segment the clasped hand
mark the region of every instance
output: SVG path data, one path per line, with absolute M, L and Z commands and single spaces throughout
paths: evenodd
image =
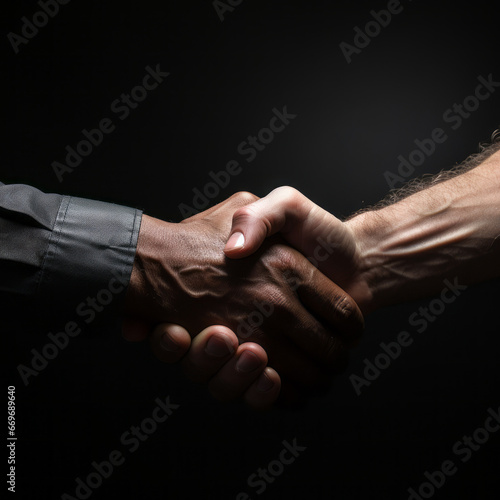
M 146 336 L 153 325 L 157 325 L 150 337 L 154 352 L 160 360 L 170 363 L 181 360 L 188 377 L 198 382 L 205 382 L 214 396 L 222 401 L 243 397 L 252 407 L 267 407 L 277 399 L 281 389 L 282 398 L 291 401 L 327 385 L 332 374 L 343 370 L 347 362 L 349 349 L 358 339 L 363 328 L 363 317 L 354 298 L 328 278 L 334 279 L 363 299 L 364 288 L 356 266 L 356 245 L 348 227 L 292 188 L 279 188 L 261 200 L 248 193 L 239 193 L 208 210 L 175 225 L 143 215 L 136 257 L 126 301 L 127 320 L 124 325 L 124 335 L 130 339 L 140 339 Z

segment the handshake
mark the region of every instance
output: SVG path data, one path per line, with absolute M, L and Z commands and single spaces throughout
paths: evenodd
M 276 401 L 280 393 L 284 401 L 296 401 L 313 391 L 327 386 L 332 374 L 342 371 L 346 367 L 349 349 L 357 342 L 363 329 L 363 313 L 371 309 L 371 296 L 363 267 L 355 229 L 319 207 L 293 188 L 280 187 L 261 200 L 249 193 L 239 193 L 213 208 L 176 224 L 143 216 L 134 266 L 126 299 L 126 318 L 123 328 L 124 336 L 130 340 L 144 339 L 155 326 L 150 337 L 155 354 L 160 360 L 171 363 L 181 360 L 186 373 L 194 381 L 208 383 L 210 391 L 218 400 L 231 400 L 242 397 L 251 407 L 264 408 Z
M 293 188 L 280 187 L 261 200 L 248 193 L 237 194 L 226 201 L 179 224 L 170 224 L 144 216 L 126 302 L 125 337 L 131 339 L 145 338 L 156 324 L 151 340 L 155 354 L 166 362 L 182 361 L 188 375 L 195 380 L 208 383 L 211 393 L 219 399 L 228 400 L 242 397 L 253 407 L 268 407 L 281 396 L 284 401 L 295 401 L 327 385 L 332 376 L 346 367 L 349 349 L 358 341 L 363 328 L 363 315 L 381 307 L 441 293 L 447 279 L 464 286 L 500 277 L 500 145 L 497 141 L 458 167 L 411 183 L 369 210 L 363 211 L 343 222 L 318 206 Z

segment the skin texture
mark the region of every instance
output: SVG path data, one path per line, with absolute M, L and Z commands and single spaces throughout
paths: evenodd
M 267 366 L 268 356 L 264 349 L 256 343 L 247 342 L 240 345 L 237 336 L 228 328 L 218 325 L 208 327 L 192 339 L 187 330 L 179 325 L 171 324 L 160 324 L 155 328 L 142 321 L 127 319 L 123 324 L 122 332 L 125 339 L 132 342 L 142 341 L 148 338 L 154 355 L 160 361 L 169 364 L 181 362 L 184 373 L 190 380 L 201 385 L 206 385 L 212 396 L 221 401 L 230 401 L 241 399 L 254 410 L 267 410 L 277 400 L 281 389 L 281 378 L 275 370 Z M 236 366 L 238 360 L 248 349 L 257 360 L 255 367 L 251 372 L 238 370 Z
M 229 258 L 236 259 L 246 258 L 256 252 L 267 239 L 279 232 L 290 245 L 297 249 L 312 261 L 322 273 L 339 283 L 354 298 L 364 314 L 370 311 L 372 297 L 370 287 L 363 272 L 363 262 L 356 234 L 350 227 L 325 210 L 315 204 L 294 188 L 288 187 L 280 187 L 271 192 L 268 196 L 239 209 L 234 213 L 231 235 L 224 249 L 225 253 Z
M 127 316 L 155 323 L 173 323 L 181 326 L 190 332 L 200 332 L 213 325 L 225 326 L 237 334 L 239 342 L 256 343 L 265 349 L 269 362 L 294 391 L 311 390 L 322 386 L 327 378 L 323 375 L 343 370 L 347 362 L 348 349 L 359 337 L 363 327 L 362 315 L 352 298 L 322 274 L 300 253 L 283 244 L 283 239 L 275 238 L 266 243 L 250 258 L 237 262 L 228 259 L 223 252 L 235 210 L 258 199 L 247 193 L 240 193 L 213 208 L 178 224 L 171 224 L 147 216 L 143 217 L 136 257 L 126 301 Z M 229 398 L 235 398 L 237 392 L 228 387 Z M 220 393 L 215 383 L 213 393 Z M 255 348 L 247 345 L 243 351 Z M 236 352 L 238 359 L 243 353 Z
M 364 314 L 384 306 L 438 293 L 443 288 L 443 279 L 449 279 L 464 284 L 474 283 L 500 276 L 500 152 L 496 146 L 481 154 L 481 160 L 473 158 L 473 168 L 467 167 L 459 176 L 454 172 L 443 172 L 412 194 L 404 189 L 404 198 L 397 201 L 398 192 L 392 195 L 392 204 L 362 213 L 343 222 L 319 207 L 295 189 L 287 187 L 278 188 L 262 199 L 240 208 L 234 213 L 231 232 L 225 248 L 226 256 L 235 259 L 243 259 L 256 252 L 267 238 L 279 232 L 287 242 L 310 258 L 324 274 L 334 279 L 356 300 Z M 184 350 L 189 353 L 189 339 L 185 339 Z
M 318 261 L 318 267 L 323 273 L 337 282 L 356 300 L 364 314 L 382 307 L 435 294 L 442 290 L 444 279 L 456 279 L 462 285 L 475 283 L 500 276 L 500 152 L 498 150 L 473 169 L 415 193 L 396 203 L 377 210 L 364 212 L 344 223 L 316 205 L 295 189 L 288 187 L 277 188 L 266 197 L 236 211 L 233 217 L 231 235 L 225 248 L 227 257 L 238 259 L 247 257 L 257 250 L 267 238 L 279 232 L 289 244 L 308 256 L 318 258 L 317 247 L 329 249 Z
M 455 177 L 416 193 L 394 204 L 373 212 L 367 212 L 352 219 L 349 223 L 359 242 L 358 247 L 362 262 L 362 272 L 370 285 L 372 305 L 374 309 L 439 293 L 443 288 L 443 279 L 456 280 L 463 285 L 477 283 L 500 276 L 500 153 L 499 150 L 473 169 Z

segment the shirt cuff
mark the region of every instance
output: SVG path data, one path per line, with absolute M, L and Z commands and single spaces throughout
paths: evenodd
M 115 315 L 121 312 L 123 301 L 132 271 L 142 217 L 142 211 L 136 209 L 103 202 L 74 197 L 64 196 L 60 206 L 44 260 L 37 294 L 42 316 L 62 316 L 75 321 L 82 319 L 88 324 L 94 321 L 97 317 Z

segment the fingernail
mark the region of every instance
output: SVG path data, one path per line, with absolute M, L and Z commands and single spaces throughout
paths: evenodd
M 236 232 L 231 235 L 226 245 L 225 250 L 230 251 L 239 249 L 243 248 L 243 247 L 245 243 L 245 239 L 244 235 L 240 232 Z
M 209 355 L 216 357 L 222 357 L 226 356 L 232 352 L 233 350 L 232 346 L 225 336 L 212 336 L 209 340 L 206 345 L 205 350 Z
M 236 364 L 236 370 L 242 373 L 247 373 L 251 372 L 255 370 L 261 366 L 261 360 L 256 354 L 249 350 L 243 352 L 243 354 L 239 358 Z
M 271 390 L 274 386 L 274 383 L 266 373 L 264 372 L 260 377 L 256 387 L 259 392 L 267 392 Z
M 170 352 L 176 352 L 180 349 L 180 345 L 175 342 L 168 334 L 164 334 L 161 338 L 160 343 L 161 347 L 167 351 Z

